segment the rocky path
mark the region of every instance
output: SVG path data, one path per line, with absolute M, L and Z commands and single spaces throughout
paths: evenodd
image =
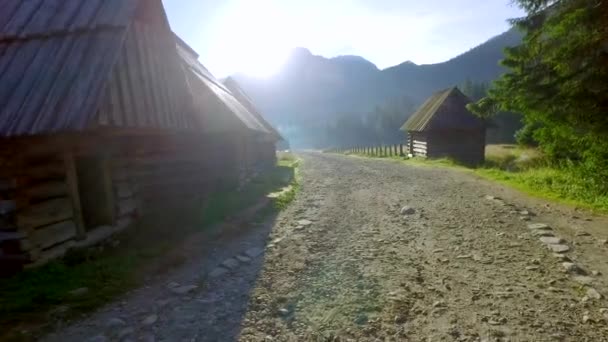
M 61 328 L 47 341 L 444 341 L 608 341 L 608 257 L 608 220 L 529 198 L 518 193 L 458 171 L 408 166 L 393 162 L 311 153 L 303 155 L 302 188 L 293 204 L 278 216 L 260 224 L 243 223 L 245 229 L 168 275 L 160 276 L 147 287 L 136 291 L 83 320 Z

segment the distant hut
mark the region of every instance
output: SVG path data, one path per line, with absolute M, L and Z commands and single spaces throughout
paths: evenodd
M 457 87 L 453 87 L 433 94 L 406 122 L 400 129 L 408 133 L 408 145 L 410 153 L 414 156 L 419 156 L 431 158 L 438 158 L 447 157 L 468 165 L 477 165 L 483 163 L 485 150 L 485 123 L 466 109 L 466 105 L 471 102 Z
M 240 102 L 242 104 L 247 108 L 270 133 L 258 140 L 256 149 L 260 165 L 264 167 L 275 165 L 276 159 L 277 143 L 284 140 L 280 133 L 274 128 L 258 110 L 251 99 L 231 76 L 224 81 L 224 84 Z
M 232 179 L 242 186 L 270 163 L 274 164 L 274 157 L 275 151 L 274 144 L 277 140 L 275 131 L 264 119 L 248 109 L 245 101 L 241 101 L 223 84 L 214 77 L 198 60 L 198 54 L 182 40 L 178 38 L 178 52 L 182 59 L 183 66 L 186 70 L 189 88 L 194 101 L 193 112 L 202 118 L 204 125 L 203 129 L 215 145 L 215 152 L 208 156 L 218 162 L 225 163 L 223 177 Z M 266 156 L 261 159 L 260 150 L 265 150 Z M 235 170 L 234 174 L 228 175 L 230 170 Z M 272 148 L 272 156 L 267 153 Z M 239 97 L 243 98 L 244 94 Z
M 39 265 L 64 254 L 68 248 L 92 245 L 127 227 L 140 213 L 145 203 L 155 197 L 166 201 L 167 197 L 202 193 L 215 184 L 208 176 L 210 165 L 204 147 L 210 145 L 205 130 L 205 118 L 191 110 L 193 101 L 161 0 L 85 0 L 63 1 L 15 1 L 3 3 L 0 19 L 0 270 L 6 273 L 28 266 Z

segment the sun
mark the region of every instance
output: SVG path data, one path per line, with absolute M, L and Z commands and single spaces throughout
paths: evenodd
M 293 42 L 293 26 L 289 22 L 289 15 L 278 5 L 270 0 L 261 0 L 259 1 L 240 1 L 232 2 L 224 8 L 215 20 L 213 31 L 214 40 L 209 51 L 210 58 L 209 65 L 220 74 L 229 74 L 240 72 L 257 78 L 268 78 L 279 72 L 289 56 Z

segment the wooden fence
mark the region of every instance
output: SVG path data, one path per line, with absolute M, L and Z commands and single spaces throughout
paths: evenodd
M 407 145 L 401 144 L 395 144 L 393 145 L 384 145 L 368 147 L 362 146 L 357 146 L 346 148 L 334 148 L 326 150 L 325 152 L 330 153 L 353 154 L 357 154 L 378 157 L 391 157 L 395 156 L 404 157 L 409 154 Z

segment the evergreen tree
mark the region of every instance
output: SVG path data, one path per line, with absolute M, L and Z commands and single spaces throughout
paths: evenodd
M 508 56 L 502 63 L 511 70 L 495 82 L 487 97 L 470 106 L 471 110 L 482 116 L 490 116 L 501 110 L 521 112 L 528 128 L 536 128 L 532 134 L 543 150 L 556 161 L 565 160 L 573 161 L 598 180 L 598 185 L 608 188 L 608 2 L 600 0 L 563 0 L 559 1 L 537 0 L 515 0 L 528 13 L 527 17 L 512 21 L 525 33 L 523 44 L 506 50 Z

